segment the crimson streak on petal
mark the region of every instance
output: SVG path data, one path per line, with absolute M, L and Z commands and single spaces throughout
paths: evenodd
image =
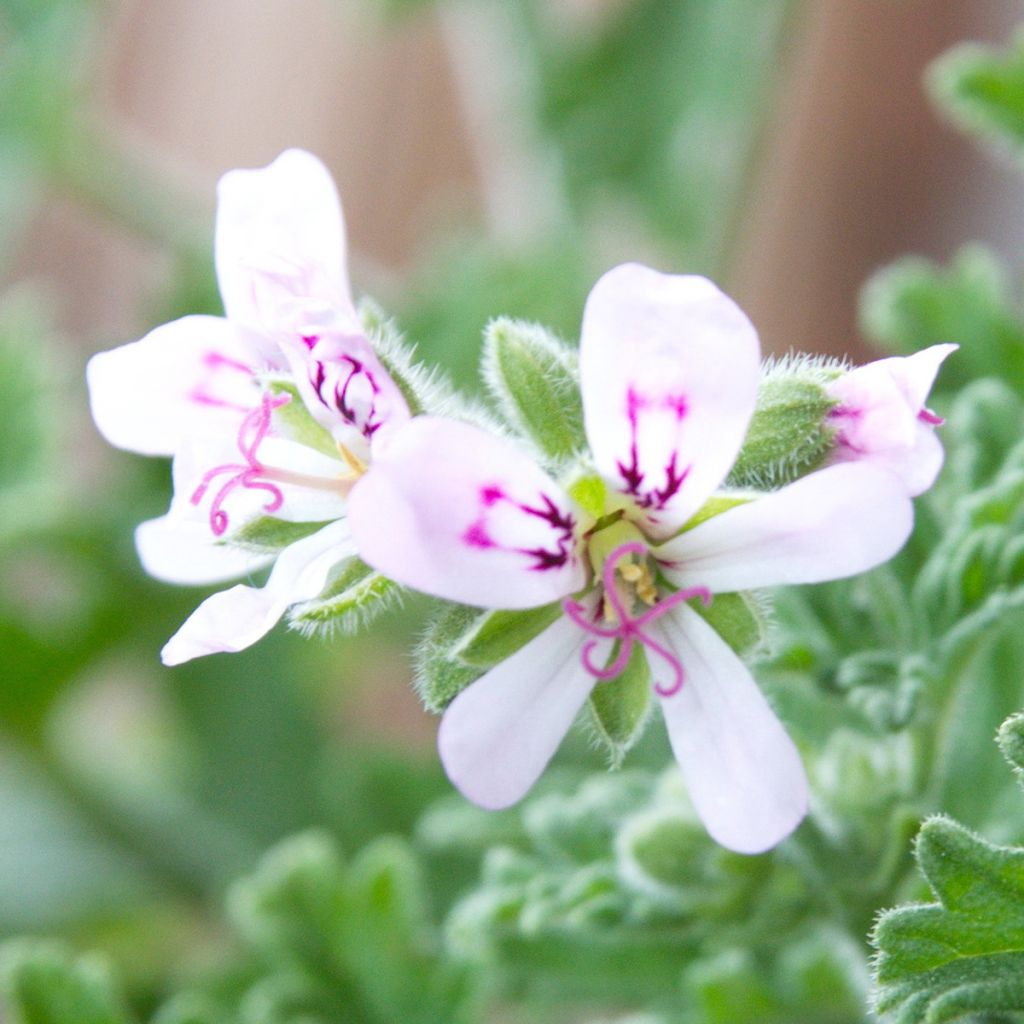
M 630 457 L 627 465 L 617 460 L 616 465 L 625 486 L 625 492 L 635 498 L 640 508 L 662 510 L 680 490 L 690 471 L 690 465 L 680 469 L 677 464 L 677 452 L 672 452 L 664 468 L 665 482 L 661 487 L 644 487 L 645 472 L 640 468 L 639 451 L 639 425 L 641 412 L 667 412 L 672 414 L 677 424 L 681 424 L 688 412 L 688 404 L 685 394 L 668 394 L 656 400 L 650 396 L 641 394 L 631 385 L 627 391 L 626 413 L 630 426 Z
M 462 541 L 469 546 L 480 549 L 497 549 L 519 553 L 533 559 L 533 564 L 528 567 L 532 572 L 560 568 L 569 562 L 574 542 L 575 519 L 570 513 L 561 511 L 548 495 L 540 493 L 538 505 L 522 503 L 508 496 L 499 484 L 489 484 L 480 488 L 478 493 L 479 505 L 477 517 L 462 534 Z M 552 548 L 541 546 L 531 548 L 513 547 L 497 541 L 489 528 L 490 511 L 504 504 L 509 505 L 525 515 L 537 518 L 548 524 L 558 535 Z

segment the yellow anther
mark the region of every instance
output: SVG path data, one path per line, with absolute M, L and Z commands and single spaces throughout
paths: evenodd
M 641 579 L 644 574 L 643 569 L 638 565 L 634 563 L 627 563 L 620 566 L 618 571 L 624 580 L 631 583 L 634 583 Z

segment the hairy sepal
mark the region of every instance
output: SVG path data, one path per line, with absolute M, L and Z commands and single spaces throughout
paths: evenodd
M 278 552 L 291 544 L 310 536 L 327 526 L 329 522 L 295 522 L 283 520 L 268 516 L 261 516 L 247 522 L 229 537 L 231 544 L 260 552 Z
M 837 402 L 828 394 L 827 385 L 839 376 L 845 367 L 834 360 L 821 357 L 792 356 L 765 363 L 758 389 L 757 402 L 742 448 L 729 477 L 729 485 L 743 488 L 774 489 L 791 482 L 819 467 L 832 449 L 835 432 L 828 420 Z
M 618 677 L 596 685 L 588 700 L 589 715 L 595 741 L 606 751 L 611 767 L 618 769 L 627 753 L 644 732 L 651 706 L 651 672 L 643 646 L 638 644 L 634 648 L 626 668 Z M 617 649 L 609 657 L 609 661 L 618 653 Z
M 576 353 L 539 325 L 502 318 L 491 322 L 485 332 L 483 363 L 484 381 L 501 414 L 513 429 L 533 442 L 550 464 L 560 466 L 570 461 L 586 446 Z
M 306 635 L 337 632 L 354 633 L 373 618 L 400 600 L 401 588 L 398 584 L 372 569 L 359 559 L 354 557 L 340 564 L 335 570 L 328 585 L 318 598 L 294 605 L 289 611 L 288 620 L 290 626 Z

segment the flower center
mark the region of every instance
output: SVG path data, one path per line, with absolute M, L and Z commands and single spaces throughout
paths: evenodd
M 294 472 L 286 469 L 267 466 L 259 459 L 259 448 L 269 433 L 273 411 L 291 401 L 291 395 L 283 394 L 274 397 L 264 394 L 260 405 L 245 416 L 239 428 L 237 446 L 244 462 L 221 464 L 206 472 L 189 500 L 195 507 L 201 503 L 214 481 L 219 477 L 226 477 L 215 494 L 210 506 L 209 519 L 212 532 L 219 537 L 228 530 L 229 518 L 222 505 L 236 488 L 266 491 L 270 496 L 263 510 L 268 513 L 278 511 L 284 503 L 284 494 L 278 484 L 290 484 L 346 494 L 366 469 L 366 465 L 339 443 L 339 452 L 351 471 L 351 475 L 332 478 Z
M 584 645 L 580 656 L 585 669 L 597 679 L 608 680 L 620 675 L 629 663 L 635 645 L 639 643 L 661 659 L 670 669 L 673 678 L 667 683 L 655 682 L 654 689 L 662 697 L 672 696 L 681 690 L 685 680 L 684 668 L 678 658 L 646 631 L 650 624 L 677 605 L 698 597 L 706 606 L 711 600 L 711 593 L 704 587 L 689 588 L 668 594 L 660 599 L 651 569 L 647 545 L 639 540 L 631 540 L 613 548 L 604 559 L 602 569 L 603 597 L 600 616 L 595 616 L 575 600 L 567 599 L 562 603 L 566 614 L 585 631 L 595 637 Z M 603 667 L 594 662 L 594 652 L 604 638 L 619 641 L 618 652 L 610 664 Z M 634 608 L 638 606 L 643 610 L 634 615 Z

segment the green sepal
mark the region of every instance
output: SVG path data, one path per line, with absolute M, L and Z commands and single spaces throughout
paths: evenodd
M 315 533 L 328 525 L 330 521 L 312 522 L 293 522 L 279 519 L 269 516 L 261 516 L 247 522 L 231 536 L 229 543 L 263 552 L 276 552 Z
M 542 453 L 554 464 L 563 464 L 586 448 L 576 353 L 539 325 L 503 318 L 491 322 L 486 329 L 482 369 L 485 382 L 501 413 L 512 427 L 535 443 Z
M 273 396 L 290 395 L 290 401 L 275 408 L 273 414 L 275 423 L 284 429 L 290 439 L 335 459 L 339 459 L 338 447 L 333 437 L 310 413 L 297 387 L 292 381 L 268 376 L 264 383 Z
M 566 489 L 573 502 L 595 520 L 600 519 L 606 513 L 608 506 L 608 488 L 603 478 L 596 474 L 590 473 L 577 478 Z
M 754 500 L 754 495 L 748 494 L 717 494 L 709 498 L 701 507 L 683 526 L 676 535 L 677 536 L 687 532 L 716 516 L 730 509 Z
M 462 605 L 445 603 L 428 622 L 413 655 L 415 687 L 426 710 L 440 714 L 458 694 L 480 676 L 482 669 L 468 665 L 452 656 L 453 649 L 481 618 L 481 610 Z
M 56 941 L 24 939 L 10 942 L 0 949 L 0 986 L 5 1007 L 10 1010 L 12 1024 L 125 1024 L 128 1018 L 117 994 L 106 962 L 95 954 L 78 956 L 62 943 Z
M 502 610 L 485 613 L 479 616 L 454 644 L 451 650 L 451 657 L 471 668 L 486 669 L 496 665 L 514 654 L 556 621 L 562 614 L 561 603 L 554 602 L 540 607 L 523 610 Z
M 1016 772 L 1019 781 L 1024 785 L 1024 713 L 1019 713 L 1009 717 L 1001 726 L 997 735 L 997 741 L 1003 755 Z
M 765 608 L 758 598 L 746 592 L 716 594 L 709 605 L 704 605 L 700 600 L 690 601 L 690 606 L 709 623 L 727 644 L 740 656 L 749 656 L 759 649 L 766 641 L 768 630 L 768 621 Z
M 400 598 L 401 588 L 397 583 L 368 566 L 356 557 L 352 557 L 336 567 L 328 584 L 322 594 L 315 599 L 294 605 L 289 611 L 288 620 L 291 627 L 308 634 L 324 630 L 338 630 L 351 633 L 364 626 L 370 619 L 395 603 Z
M 730 487 L 773 489 L 791 482 L 819 467 L 832 449 L 835 433 L 828 418 L 837 403 L 827 391 L 827 384 L 841 374 L 842 368 L 833 361 L 801 357 L 782 360 L 766 367 L 759 385 L 755 410 L 741 449 L 728 480 Z
M 598 683 L 592 691 L 588 701 L 591 722 L 597 739 L 607 751 L 612 767 L 619 768 L 625 755 L 641 736 L 646 723 L 651 704 L 651 672 L 644 647 L 637 643 L 633 648 L 628 664 L 621 674 L 613 679 Z M 609 662 L 619 653 L 619 645 L 615 644 L 609 658 Z

